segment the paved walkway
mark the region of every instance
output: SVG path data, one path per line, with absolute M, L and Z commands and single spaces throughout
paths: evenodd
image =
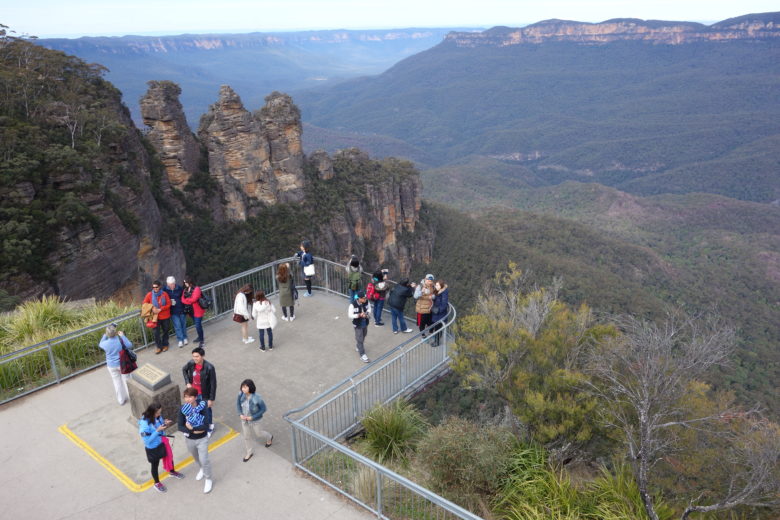
M 346 315 L 347 299 L 316 292 L 314 297 L 300 299 L 294 323 L 280 321 L 275 331 L 274 352 L 260 352 L 257 341 L 248 345 L 241 343 L 239 326 L 228 318 L 206 325 L 206 358 L 215 365 L 219 384 L 213 413 L 218 426 L 212 440 L 211 460 L 214 471 L 214 490 L 203 495 L 201 482 L 194 481 L 194 464 L 184 466 L 185 480 L 164 479 L 169 493 L 159 494 L 151 489 L 141 492 L 130 490 L 151 479 L 143 447 L 137 433 L 136 418 L 130 417 L 130 407 L 116 405 L 110 378 L 104 367 L 0 407 L 0 503 L 3 509 L 0 517 L 24 519 L 165 518 L 221 517 L 241 514 L 264 519 L 366 519 L 375 517 L 345 498 L 297 472 L 291 464 L 290 427 L 281 417 L 286 411 L 298 407 L 364 365 L 356 355 L 351 324 Z M 256 448 L 254 458 L 242 464 L 243 446 L 235 405 L 240 382 L 248 377 L 253 379 L 270 408 L 263 420 L 264 427 L 275 435 L 272 449 Z M 170 372 L 174 382 L 183 385 L 181 367 L 190 357 L 191 345 L 180 349 L 174 344 L 168 352 L 155 356 L 152 348 L 139 353 L 139 366 L 147 362 Z M 393 335 L 389 326 L 371 327 L 366 342 L 369 357 L 377 357 L 405 339 L 404 335 Z M 189 458 L 182 438 L 177 434 L 173 448 L 178 469 Z

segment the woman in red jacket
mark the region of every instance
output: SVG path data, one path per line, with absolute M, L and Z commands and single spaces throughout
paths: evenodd
M 154 334 L 155 342 L 157 347 L 156 354 L 167 351 L 169 343 L 170 321 L 171 312 L 170 314 L 171 300 L 167 293 L 162 289 L 162 285 L 160 281 L 154 281 L 152 285 L 152 290 L 145 297 L 143 303 L 147 304 L 151 303 L 153 307 L 153 311 L 157 318 L 157 325 L 154 329 Z
M 205 343 L 202 323 L 202 319 L 206 311 L 200 306 L 199 301 L 202 295 L 201 289 L 196 284 L 192 278 L 186 277 L 183 281 L 184 287 L 184 291 L 182 295 L 182 302 L 186 305 L 191 307 L 192 311 L 191 315 L 193 319 L 197 334 L 196 341 L 200 347 L 204 347 Z

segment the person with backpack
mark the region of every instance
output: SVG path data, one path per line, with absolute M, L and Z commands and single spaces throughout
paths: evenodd
M 181 299 L 184 305 L 191 307 L 191 314 L 197 334 L 195 341 L 199 347 L 205 347 L 205 342 L 202 321 L 207 309 L 201 305 L 201 301 L 205 301 L 201 289 L 189 275 L 183 279 L 184 288 Z M 210 298 L 208 302 L 210 305 Z
M 393 333 L 396 334 L 399 332 L 410 333 L 414 331 L 407 327 L 404 316 L 404 310 L 407 300 L 413 296 L 413 290 L 416 284 L 412 283 L 410 284 L 408 279 L 404 279 L 390 291 L 387 300 L 387 304 L 391 312 L 391 322 Z
M 423 333 L 422 336 L 425 337 L 427 328 L 432 324 L 432 312 L 434 295 L 433 276 L 428 274 L 424 280 L 421 287 L 415 288 L 415 295 L 417 298 L 415 309 L 417 316 L 417 322 L 419 330 Z M 416 295 L 419 289 L 419 298 Z
M 105 332 L 99 343 L 99 347 L 106 352 L 106 365 L 111 376 L 114 387 L 116 397 L 119 405 L 123 405 L 127 402 L 129 395 L 127 384 L 127 379 L 129 379 L 129 374 L 121 374 L 120 353 L 123 348 L 132 348 L 132 342 L 126 337 L 122 331 L 118 331 L 116 323 L 112 323 L 106 327 Z
M 373 314 L 375 326 L 383 326 L 382 313 L 385 301 L 385 295 L 388 289 L 388 285 L 386 281 L 387 271 L 385 270 L 379 270 L 373 273 L 371 282 L 367 286 L 366 295 L 373 307 Z
M 364 291 L 359 291 L 349 305 L 348 316 L 352 321 L 355 333 L 356 345 L 356 349 L 360 356 L 362 361 L 366 363 L 371 362 L 365 352 L 364 341 L 367 335 L 367 331 L 371 307 Z
M 167 293 L 162 289 L 162 285 L 160 281 L 154 281 L 152 285 L 152 290 L 144 297 L 143 304 L 152 304 L 152 311 L 156 318 L 157 325 L 154 328 L 154 337 L 157 348 L 154 354 L 159 354 L 168 350 L 171 310 L 171 300 Z
M 355 294 L 361 289 L 361 279 L 362 271 L 358 257 L 353 254 L 346 267 L 348 278 L 348 282 L 349 298 L 353 302 Z

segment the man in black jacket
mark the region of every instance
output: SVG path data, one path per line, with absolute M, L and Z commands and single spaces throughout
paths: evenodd
M 409 298 L 413 296 L 413 289 L 416 284 L 410 284 L 408 279 L 404 279 L 396 286 L 390 292 L 387 303 L 391 311 L 392 325 L 393 333 L 404 332 L 409 333 L 414 331 L 406 326 L 403 313 L 406 302 Z
M 198 392 L 198 400 L 206 400 L 208 405 L 206 413 L 206 417 L 208 425 L 208 437 L 212 435 L 214 428 L 212 406 L 216 396 L 217 382 L 216 370 L 212 364 L 205 360 L 205 350 L 201 347 L 197 347 L 192 350 L 192 360 L 185 364 L 182 370 L 185 383 L 187 388 L 195 388 Z

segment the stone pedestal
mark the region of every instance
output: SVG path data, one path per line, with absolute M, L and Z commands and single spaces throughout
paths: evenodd
M 129 398 L 133 416 L 136 422 L 151 403 L 156 402 L 162 405 L 162 414 L 164 418 L 172 420 L 176 424 L 182 400 L 179 385 L 172 382 L 169 374 L 150 364 L 145 364 L 133 372 L 132 376 L 128 381 Z

